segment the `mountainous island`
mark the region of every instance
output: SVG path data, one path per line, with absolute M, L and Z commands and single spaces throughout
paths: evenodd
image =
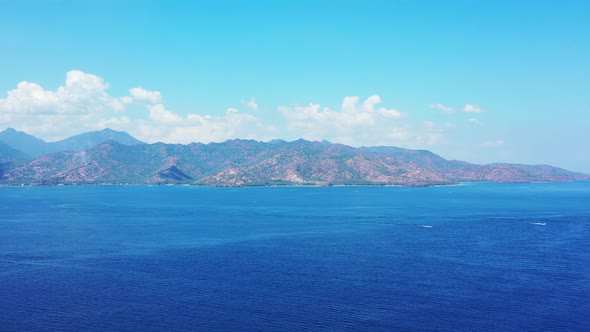
M 220 143 L 167 144 L 163 143 L 147 144 L 136 139 L 126 133 L 109 129 L 81 134 L 56 142 L 49 143 L 28 134 L 10 128 L 0 132 L 0 185 L 120 184 L 179 184 L 213 186 L 315 185 L 389 185 L 422 186 L 453 184 L 464 182 L 563 182 L 581 180 L 590 180 L 590 176 L 547 165 L 527 165 L 499 163 L 484 165 L 477 165 L 461 161 L 447 160 L 427 150 L 413 150 L 395 147 L 354 147 L 327 142 L 307 141 L 302 139 L 290 142 L 279 140 L 264 142 L 236 139 Z

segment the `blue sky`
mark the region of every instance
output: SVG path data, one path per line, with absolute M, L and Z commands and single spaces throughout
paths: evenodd
M 273 139 L 322 139 L 354 145 L 388 145 L 428 149 L 448 158 L 480 163 L 503 161 L 535 164 L 546 163 L 590 173 L 590 154 L 585 146 L 590 140 L 590 1 L 187 1 L 23 1 L 3 2 L 0 17 L 0 129 L 14 127 L 50 141 L 86 131 L 108 127 L 126 131 L 147 142 L 221 141 L 232 138 Z

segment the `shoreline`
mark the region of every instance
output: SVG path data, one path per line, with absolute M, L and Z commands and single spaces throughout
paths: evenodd
M 214 185 L 192 184 L 174 184 L 170 183 L 162 184 L 138 183 L 87 183 L 65 184 L 0 184 L 0 187 L 17 188 L 46 187 L 121 187 L 132 186 L 137 187 L 141 186 L 148 187 L 185 187 L 208 188 L 260 188 L 264 187 L 269 188 L 276 188 L 280 187 L 289 188 L 319 188 L 342 187 L 386 187 L 409 188 L 426 188 L 449 187 L 485 184 L 535 184 L 568 183 L 590 183 L 588 180 L 576 180 L 572 181 L 542 181 L 520 182 L 503 182 L 481 181 L 471 181 L 442 184 L 432 184 L 406 185 L 400 184 L 337 184 L 331 185 L 313 184 L 255 185 Z

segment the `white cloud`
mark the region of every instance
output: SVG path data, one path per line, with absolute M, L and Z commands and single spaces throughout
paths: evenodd
M 8 91 L 7 98 L 0 100 L 0 109 L 4 114 L 8 113 L 21 114 L 25 113 L 36 114 L 41 114 L 50 112 L 63 113 L 63 108 L 60 108 L 59 103 L 60 99 L 56 92 L 48 91 L 44 90 L 39 84 L 23 81 L 18 84 L 16 89 Z
M 379 95 L 374 95 L 369 97 L 363 102 L 362 107 L 363 110 L 369 113 L 376 113 L 381 116 L 387 118 L 398 118 L 402 116 L 401 112 L 395 109 L 389 109 L 382 107 L 376 108 L 375 106 L 383 103 Z
M 54 91 L 47 90 L 35 83 L 24 81 L 19 83 L 15 89 L 8 91 L 6 98 L 0 100 L 0 122 L 0 126 L 13 127 L 44 138 L 50 140 L 60 139 L 84 131 L 101 129 L 100 122 L 111 117 L 125 109 L 125 102 L 119 98 L 112 97 L 107 93 L 108 85 L 102 78 L 76 70 L 67 72 L 65 83 Z
M 439 103 L 434 103 L 436 104 L 431 104 L 430 103 L 429 108 L 441 111 L 442 114 L 452 114 L 460 112 L 469 113 L 482 113 L 483 111 L 480 107 L 474 104 L 465 104 L 463 108 L 461 110 L 457 110 L 453 108 Z
M 463 108 L 463 112 L 470 113 L 480 113 L 484 111 L 479 107 L 479 106 L 472 104 L 466 104 Z
M 162 97 L 160 92 L 158 91 L 151 91 L 144 89 L 141 87 L 137 87 L 129 89 L 129 91 L 134 100 L 141 102 L 145 102 L 149 104 L 158 104 L 162 103 Z
M 476 125 L 480 125 L 482 124 L 481 121 L 476 118 L 469 118 L 467 121 Z
M 148 107 L 149 111 L 149 118 L 158 124 L 165 125 L 180 125 L 183 120 L 180 116 L 171 112 L 166 110 L 163 104 L 159 104 Z
M 12 127 L 51 141 L 65 138 L 83 132 L 103 129 L 107 127 L 126 131 L 140 139 L 150 142 L 160 141 L 186 143 L 197 141 L 205 142 L 220 141 L 238 137 L 247 138 L 256 138 L 256 133 L 266 131 L 265 126 L 255 117 L 230 108 L 223 116 L 191 114 L 183 116 L 167 109 L 162 102 L 163 99 L 159 91 L 149 91 L 137 86 L 129 90 L 131 96 L 113 97 L 107 93 L 108 85 L 101 77 L 74 70 L 67 73 L 65 83 L 55 91 L 47 90 L 37 84 L 25 81 L 18 84 L 16 88 L 8 92 L 6 98 L 0 100 L 0 128 Z M 126 107 L 135 102 L 144 103 L 147 109 L 143 116 L 136 112 L 134 120 L 122 113 Z
M 249 108 L 257 111 L 259 110 L 259 106 L 256 102 L 254 97 L 250 97 L 252 98 L 248 101 L 249 100 L 243 100 L 242 99 L 241 104 L 244 105 Z
M 141 87 L 130 88 L 128 96 L 114 96 L 108 93 L 109 85 L 100 77 L 79 71 L 69 71 L 66 76 L 65 82 L 54 91 L 45 89 L 36 83 L 22 81 L 0 101 L 0 128 L 13 127 L 44 139 L 52 141 L 88 131 L 110 128 L 125 131 L 146 142 L 188 143 L 193 142 L 218 142 L 234 138 L 247 138 L 266 140 L 274 138 L 324 140 L 357 146 L 366 145 L 394 145 L 411 148 L 423 148 L 427 146 L 445 144 L 447 132 L 456 128 L 448 123 L 423 122 L 413 121 L 409 114 L 385 105 L 380 95 L 373 95 L 363 100 L 357 96 L 344 97 L 339 107 L 332 108 L 315 103 L 290 106 L 279 106 L 276 114 L 271 112 L 251 114 L 235 108 L 228 108 L 224 113 L 210 114 L 197 112 L 183 113 L 168 109 L 160 92 L 147 90 Z M 254 99 L 240 101 L 247 109 L 256 110 L 260 108 Z M 124 111 L 133 108 L 133 113 Z
M 120 100 L 124 105 L 131 104 L 133 102 L 133 98 L 128 96 L 123 96 L 125 97 L 121 97 Z
M 439 103 L 434 103 L 436 104 L 431 104 L 428 106 L 432 109 L 438 110 L 442 112 L 440 113 L 447 114 L 451 114 L 457 112 L 452 108 Z
M 363 101 L 357 96 L 344 97 L 340 110 L 336 110 L 313 103 L 291 107 L 281 106 L 279 110 L 286 121 L 287 129 L 292 138 L 301 137 L 312 140 L 321 140 L 325 139 L 333 142 L 346 144 L 354 146 L 369 145 L 393 145 L 411 148 L 423 148 L 447 143 L 446 133 L 455 129 L 455 125 L 449 122 L 438 124 L 432 121 L 414 122 L 407 113 L 403 113 L 393 108 L 379 107 L 383 101 L 379 96 L 373 95 Z
M 67 114 L 112 111 L 124 111 L 124 106 L 122 101 L 117 98 L 113 98 L 106 93 L 108 86 L 100 77 L 75 70 L 67 72 L 65 85 L 61 86 L 55 91 L 47 91 L 38 84 L 25 81 L 19 83 L 15 89 L 9 91 L 6 99 L 0 99 L 0 111 L 5 113 L 26 114 Z
M 150 113 L 149 120 L 141 120 L 138 127 L 134 132 L 138 138 L 142 139 L 148 142 L 154 142 L 158 141 L 180 143 L 203 142 L 203 143 L 216 142 L 220 142 L 234 138 L 244 138 L 263 139 L 256 133 L 265 132 L 266 128 L 261 124 L 259 119 L 252 115 L 243 113 L 236 109 L 231 108 L 227 109 L 224 115 L 220 116 L 189 114 L 184 117 L 166 110 L 162 105 L 156 105 L 150 108 Z
M 328 139 L 337 142 L 354 145 L 369 144 L 377 138 L 382 139 L 377 133 L 383 134 L 385 130 L 389 130 L 404 114 L 396 109 L 381 107 L 376 107 L 383 102 L 378 95 L 372 95 L 361 103 L 358 96 L 345 97 L 338 111 L 312 103 L 305 106 L 297 105 L 293 107 L 280 106 L 279 109 L 287 123 L 288 130 L 305 138 L 316 140 Z

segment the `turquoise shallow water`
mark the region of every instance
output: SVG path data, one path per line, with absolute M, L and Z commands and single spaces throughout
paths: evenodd
M 455 331 L 588 330 L 590 316 L 590 182 L 563 184 L 480 184 L 430 188 L 362 187 L 302 188 L 294 187 L 246 188 L 156 187 L 145 186 L 0 188 L 0 331 L 32 330 L 181 330 L 422 330 Z

